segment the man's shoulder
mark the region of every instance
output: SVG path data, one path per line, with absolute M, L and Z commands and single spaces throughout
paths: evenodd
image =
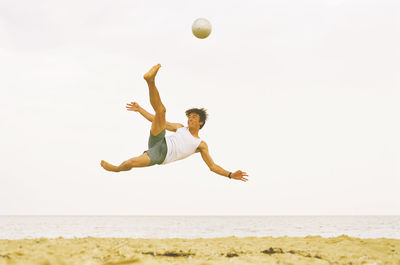
M 208 149 L 208 146 L 206 142 L 202 140 L 201 141 L 198 147 L 199 151 L 205 150 Z
M 168 130 L 176 133 L 177 132 L 183 128 L 185 128 L 184 125 L 177 123 L 167 123 L 167 125 L 166 129 Z

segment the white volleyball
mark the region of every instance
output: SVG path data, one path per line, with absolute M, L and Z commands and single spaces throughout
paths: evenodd
M 207 19 L 203 18 L 199 18 L 195 20 L 192 25 L 192 31 L 195 37 L 202 39 L 206 38 L 210 35 L 211 31 L 211 24 Z

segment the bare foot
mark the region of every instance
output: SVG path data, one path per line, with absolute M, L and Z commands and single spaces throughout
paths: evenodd
M 115 166 L 103 160 L 101 161 L 101 165 L 105 170 L 115 172 L 119 172 L 118 167 Z
M 156 75 L 158 71 L 161 66 L 162 65 L 158 64 L 154 66 L 144 75 L 144 79 L 148 82 L 154 81 Z

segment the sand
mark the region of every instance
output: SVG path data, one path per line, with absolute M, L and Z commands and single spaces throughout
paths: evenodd
M 69 239 L 61 238 L 49 239 L 45 238 L 35 239 L 9 240 L 0 240 L 0 265 L 6 264 L 75 265 L 99 264 L 103 265 L 132 264 L 194 264 L 201 265 L 224 264 L 327 264 L 363 264 L 368 265 L 393 264 L 400 265 L 400 239 L 362 239 L 343 236 L 332 238 L 325 238 L 317 236 L 308 236 L 306 237 L 255 237 L 239 238 L 235 237 L 204 239 L 149 239 L 95 238 L 90 237 Z

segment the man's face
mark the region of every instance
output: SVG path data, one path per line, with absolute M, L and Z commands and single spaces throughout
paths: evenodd
M 201 126 L 202 122 L 200 122 L 200 115 L 196 113 L 191 113 L 190 115 L 189 113 L 188 120 L 188 127 L 191 128 L 200 128 L 200 124 Z

